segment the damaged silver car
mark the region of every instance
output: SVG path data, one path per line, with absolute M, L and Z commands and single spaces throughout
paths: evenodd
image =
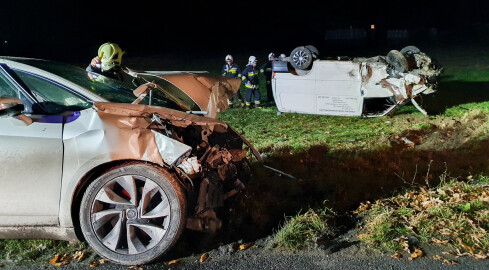
M 438 77 L 442 69 L 433 59 L 414 46 L 407 46 L 400 51 L 392 50 L 385 56 L 379 56 L 368 58 L 355 58 L 343 57 L 323 59 L 318 59 L 319 52 L 313 45 L 296 47 L 291 53 L 289 57 L 273 62 L 273 71 L 272 86 L 274 98 L 279 113 L 286 112 L 342 116 L 357 116 L 376 117 L 392 114 L 410 101 L 418 109 L 424 114 L 426 114 L 419 101 L 423 95 L 431 94 L 436 91 Z
M 107 78 L 102 82 L 92 79 L 85 70 L 50 61 L 13 58 L 1 58 L 0 63 L 0 210 L 0 239 L 41 238 L 69 240 L 85 239 L 98 254 L 114 262 L 129 265 L 139 265 L 158 259 L 173 246 L 185 228 L 212 233 L 222 226 L 215 210 L 222 206 L 225 200 L 243 191 L 250 173 L 245 146 L 249 147 L 259 161 L 261 157 L 245 139 L 224 122 L 181 111 L 194 108 L 189 106 L 191 99 L 178 99 L 185 95 L 160 85 L 155 81 L 143 84 L 134 90 Z M 196 75 L 193 79 L 206 82 L 211 88 L 216 86 L 233 89 L 226 79 Z M 192 105 L 199 111 L 203 107 Z

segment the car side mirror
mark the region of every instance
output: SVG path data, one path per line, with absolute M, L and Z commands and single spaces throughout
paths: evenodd
M 24 111 L 24 106 L 21 100 L 16 98 L 6 97 L 0 97 L 0 117 L 5 117 L 18 115 L 22 114 L 23 109 Z

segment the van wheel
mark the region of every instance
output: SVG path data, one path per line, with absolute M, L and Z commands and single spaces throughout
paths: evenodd
M 291 52 L 290 57 L 290 62 L 292 66 L 296 69 L 303 70 L 308 68 L 311 64 L 313 59 L 313 55 L 311 51 L 305 47 L 301 46 L 296 48 Z
M 391 50 L 387 55 L 386 60 L 387 62 L 395 71 L 403 73 L 404 72 L 408 69 L 408 62 L 405 56 L 400 52 L 396 50 Z

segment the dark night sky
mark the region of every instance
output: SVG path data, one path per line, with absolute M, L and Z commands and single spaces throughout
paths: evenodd
M 382 2 L 374 1 L 296 1 L 289 5 L 284 2 L 250 1 L 147 1 L 137 0 L 127 4 L 120 1 L 77 1 L 73 0 L 57 1 L 32 1 L 19 0 L 15 1 L 2 1 L 0 11 L 0 41 L 8 40 L 8 51 L 9 55 L 47 58 L 59 60 L 87 59 L 95 53 L 99 45 L 108 41 L 116 42 L 133 56 L 140 56 L 169 53 L 173 51 L 190 54 L 205 53 L 220 53 L 231 50 L 251 51 L 266 47 L 281 48 L 291 48 L 301 45 L 322 43 L 326 29 L 357 27 L 366 27 L 375 23 L 378 30 L 411 27 L 425 28 L 435 27 L 449 31 L 461 28 L 470 23 L 486 23 L 488 19 L 489 1 L 476 0 L 472 1 L 446 1 L 414 0 Z

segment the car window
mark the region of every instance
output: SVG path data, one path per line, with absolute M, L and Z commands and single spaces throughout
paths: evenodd
M 17 88 L 6 78 L 2 72 L 0 72 L 0 97 L 12 97 L 19 98 L 19 94 Z
M 124 81 L 115 80 L 98 74 L 92 73 L 78 67 L 52 61 L 48 61 L 44 60 L 11 58 L 7 57 L 0 57 L 9 60 L 13 60 L 17 62 L 27 64 L 54 74 L 72 82 L 94 93 L 111 102 L 122 103 L 132 103 L 136 98 L 132 91 L 137 87 L 130 80 Z M 149 82 L 155 81 L 164 88 L 171 92 L 171 94 L 179 99 L 177 102 L 160 91 L 153 91 L 151 104 L 155 106 L 160 106 L 178 110 L 182 110 L 179 104 L 192 103 L 191 110 L 199 110 L 198 106 L 184 93 L 181 90 L 165 81 L 154 76 L 149 76 Z M 140 104 L 148 105 L 149 101 L 149 94 Z M 182 97 L 186 97 L 186 100 L 182 101 Z
M 81 96 L 75 94 L 68 89 L 58 84 L 38 76 L 17 70 L 14 70 L 15 74 L 20 78 L 29 89 L 40 104 L 49 114 L 58 114 L 67 111 L 76 111 L 88 108 L 93 105 Z

